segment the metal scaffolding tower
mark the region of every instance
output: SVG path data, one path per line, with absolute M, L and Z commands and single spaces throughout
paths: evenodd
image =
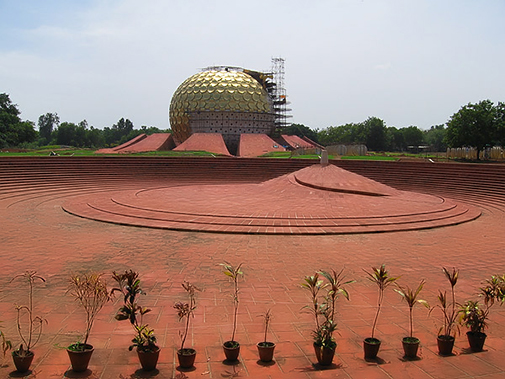
M 272 66 L 273 84 L 269 92 L 272 99 L 275 116 L 275 130 L 280 133 L 283 129 L 291 124 L 287 119 L 293 117 L 288 113 L 293 110 L 287 107 L 290 103 L 287 100 L 286 90 L 284 86 L 284 76 L 285 72 L 284 67 L 285 59 L 278 57 L 272 57 Z

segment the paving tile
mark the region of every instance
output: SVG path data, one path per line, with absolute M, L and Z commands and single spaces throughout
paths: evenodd
M 62 211 L 65 201 L 113 192 L 121 199 L 127 199 L 139 188 L 159 188 L 162 180 L 165 186 L 197 183 L 181 176 L 169 182 L 159 177 L 145 182 L 129 174 L 129 179 L 115 182 L 110 178 L 107 186 L 101 189 L 99 183 L 83 186 L 81 177 L 72 176 L 69 184 L 44 187 L 45 176 L 41 174 L 39 186 L 21 188 L 13 198 L 2 185 L 3 175 L 0 161 L 0 208 L 2 215 L 0 238 L 3 276 L 0 280 L 0 309 L 2 329 L 15 344 L 19 343 L 15 326 L 14 303 L 26 301 L 26 291 L 20 283 L 9 283 L 12 277 L 28 269 L 35 269 L 46 277 L 47 283 L 36 288 L 35 309 L 49 321 L 35 350 L 34 370 L 38 378 L 62 378 L 69 366 L 65 350 L 57 350 L 56 344 L 67 345 L 82 333 L 83 316 L 73 300 L 66 294 L 67 279 L 71 272 L 90 270 L 109 272 L 134 268 L 140 271 L 147 295 L 140 300 L 154 310 L 145 317 L 156 332 L 162 348 L 157 378 L 173 378 L 178 373 L 175 352 L 180 341 L 178 335 L 181 326 L 172 307 L 182 297 L 180 283 L 187 278 L 203 288 L 188 341 L 198 350 L 196 370 L 183 373 L 190 378 L 221 377 L 233 372 L 233 366 L 225 365 L 221 342 L 231 334 L 229 284 L 218 266 L 223 261 L 244 262 L 245 279 L 241 283 L 242 289 L 237 338 L 241 343 L 240 377 L 273 378 L 496 378 L 505 376 L 505 365 L 501 348 L 505 347 L 505 308 L 497 307 L 492 310 L 486 352 L 470 354 L 464 332 L 456 339 L 455 356 L 441 357 L 437 355 L 436 334 L 441 318 L 434 312 L 430 317 L 420 308 L 415 311 L 415 330 L 422 342 L 420 360 L 407 361 L 402 358 L 401 340 L 407 329 L 407 307 L 393 291 L 388 291 L 376 333 L 383 341 L 378 362 L 364 362 L 361 339 L 369 335 L 375 311 L 376 291 L 361 269 L 387 263 L 393 274 L 402 276 L 402 282 L 415 283 L 424 277 L 427 281 L 423 295 L 430 303 L 435 303 L 438 289 L 448 289 L 440 267 L 458 267 L 461 271 L 457 292 L 459 302 L 474 297 L 478 285 L 489 275 L 502 273 L 505 262 L 503 251 L 503 228 L 505 203 L 498 198 L 494 206 L 472 201 L 484 214 L 473 222 L 437 229 L 371 234 L 326 235 L 330 227 L 324 219 L 334 216 L 338 209 L 332 205 L 316 214 L 306 208 L 310 203 L 309 199 L 297 199 L 297 208 L 289 212 L 274 210 L 266 200 L 266 208 L 247 211 L 229 209 L 229 217 L 245 216 L 251 219 L 270 217 L 276 218 L 272 231 L 281 231 L 287 217 L 300 218 L 289 228 L 306 233 L 316 233 L 321 224 L 323 235 L 254 235 L 203 233 L 142 228 L 102 223 L 73 216 Z M 323 268 L 339 268 L 345 266 L 348 279 L 357 279 L 349 288 L 352 301 L 339 303 L 336 366 L 324 371 L 316 366 L 310 334 L 313 324 L 311 317 L 299 311 L 310 300 L 300 287 L 303 277 Z M 150 377 L 141 372 L 136 353 L 128 351 L 132 336 L 132 328 L 113 319 L 121 300 L 117 298 L 102 310 L 89 337 L 96 349 L 90 364 L 90 379 Z M 274 314 L 269 334 L 277 344 L 274 366 L 262 366 L 257 363 L 256 342 L 262 335 L 262 320 L 256 316 L 271 306 Z M 208 184 L 214 178 L 205 178 L 194 188 L 195 204 L 201 204 L 201 184 Z M 8 359 L 8 367 L 0 367 L 0 376 L 7 377 L 14 368 Z M 268 220 L 263 220 L 263 228 L 248 226 L 249 230 L 264 231 Z M 222 190 L 230 196 L 233 189 L 229 182 Z M 219 222 L 211 211 L 201 216 Z M 446 194 L 436 183 L 430 183 L 441 193 Z M 365 225 L 353 221 L 347 226 Z M 58 172 L 59 181 L 63 180 L 63 172 Z M 345 197 L 333 196 L 340 201 Z

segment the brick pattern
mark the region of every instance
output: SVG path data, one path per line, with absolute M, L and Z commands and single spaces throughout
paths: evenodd
M 474 298 L 477 288 L 486 277 L 505 272 L 505 257 L 503 253 L 504 217 L 504 171 L 502 166 L 354 162 L 334 161 L 340 166 L 401 190 L 410 189 L 474 204 L 483 214 L 474 221 L 450 227 L 418 231 L 365 234 L 304 236 L 220 234 L 186 232 L 132 227 L 96 222 L 72 216 L 62 211 L 62 204 L 78 196 L 111 191 L 201 184 L 258 183 L 306 167 L 314 162 L 247 159 L 190 159 L 110 157 L 82 158 L 0 158 L 1 261 L 3 274 L 0 278 L 0 317 L 2 329 L 15 344 L 20 343 L 16 333 L 14 303 L 26 303 L 26 291 L 20 283 L 9 283 L 14 276 L 26 270 L 35 269 L 48 280 L 36 288 L 35 310 L 48 320 L 40 343 L 36 347 L 32 378 L 55 378 L 72 377 L 66 352 L 54 345 L 65 346 L 77 340 L 83 329 L 84 314 L 66 293 L 69 273 L 83 270 L 116 271 L 133 268 L 140 271 L 146 293 L 140 301 L 154 310 L 145 317 L 156 332 L 162 350 L 157 378 L 174 378 L 178 373 L 175 352 L 179 343 L 178 332 L 182 326 L 177 320 L 173 304 L 184 299 L 181 281 L 190 280 L 202 289 L 188 344 L 198 350 L 196 370 L 184 373 L 189 378 L 227 378 L 238 372 L 240 377 L 271 378 L 500 378 L 504 376 L 505 307 L 495 306 L 491 312 L 485 352 L 470 354 L 464 332 L 456 338 L 455 356 L 441 357 L 436 354 L 436 335 L 442 321 L 436 309 L 431 315 L 421 307 L 415 309 L 415 333 L 422 342 L 420 360 L 404 361 L 400 341 L 408 327 L 408 307 L 395 292 L 388 290 L 376 333 L 383 340 L 378 362 L 364 362 L 361 341 L 368 337 L 375 310 L 376 290 L 361 271 L 385 262 L 393 275 L 401 275 L 400 282 L 413 286 L 423 279 L 428 280 L 421 297 L 434 304 L 439 289 L 450 289 L 440 268 L 457 266 L 461 271 L 457 292 L 457 301 Z M 347 278 L 357 280 L 348 287 L 352 300 L 339 299 L 336 365 L 324 370 L 317 366 L 311 343 L 312 318 L 300 309 L 310 301 L 299 283 L 316 270 L 344 267 Z M 114 320 L 113 315 L 121 302 L 118 298 L 102 310 L 91 333 L 90 342 L 96 347 L 87 377 L 104 379 L 144 377 L 135 354 L 127 350 L 132 334 L 128 325 Z M 230 338 L 232 304 L 229 296 L 231 285 L 218 266 L 225 260 L 234 263 L 243 262 L 245 275 L 241 288 L 237 338 L 241 344 L 240 364 L 225 365 L 220 343 Z M 260 314 L 271 307 L 274 316 L 268 338 L 277 343 L 274 365 L 259 365 L 254 344 L 262 339 Z M 0 377 L 8 377 L 14 369 L 8 356 L 0 370 Z

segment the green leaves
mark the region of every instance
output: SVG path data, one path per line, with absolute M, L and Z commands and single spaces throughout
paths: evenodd
M 403 287 L 397 284 L 397 289 L 394 290 L 401 295 L 403 299 L 407 302 L 408 305 L 411 309 L 417 302 L 429 308 L 428 304 L 425 300 L 417 299 L 417 298 L 423 287 L 425 283 L 423 279 L 415 290 L 412 289 L 408 286 Z
M 451 285 L 451 287 L 454 287 L 457 283 L 458 278 L 459 274 L 459 270 L 458 270 L 455 268 L 453 268 L 452 272 L 449 272 L 444 266 L 443 269 L 444 274 L 449 281 Z
M 315 330 L 311 331 L 315 343 L 319 346 L 334 346 L 333 333 L 336 329 L 335 315 L 336 301 L 340 293 L 349 301 L 349 294 L 343 286 L 354 282 L 354 280 L 344 281 L 343 269 L 338 272 L 332 269 L 331 272 L 325 271 L 320 271 L 310 276 L 306 276 L 301 284 L 302 288 L 307 289 L 310 293 L 311 305 L 304 306 L 302 309 L 306 309 L 313 314 L 316 326 Z M 322 289 L 327 291 L 321 298 L 319 294 Z M 322 275 L 323 279 L 320 278 Z
M 113 288 L 110 295 L 118 291 L 123 294 L 124 302 L 123 306 L 119 309 L 115 317 L 118 320 L 129 320 L 135 331 L 137 336 L 132 340 L 133 345 L 129 347 L 130 351 L 135 346 L 142 350 L 151 350 L 156 349 L 155 343 L 156 339 L 154 335 L 154 330 L 149 328 L 147 324 L 143 324 L 143 316 L 152 310 L 141 306 L 136 303 L 136 299 L 139 294 L 145 294 L 141 288 L 141 283 L 139 277 L 139 273 L 130 270 L 118 275 L 114 270 L 112 277 L 118 283 L 119 287 Z

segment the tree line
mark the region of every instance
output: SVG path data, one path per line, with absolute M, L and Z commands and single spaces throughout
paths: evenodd
M 377 117 L 370 117 L 363 122 L 347 124 L 314 130 L 302 124 L 293 124 L 283 129 L 281 134 L 304 136 L 324 146 L 340 144 L 365 144 L 370 151 L 404 151 L 415 150 L 421 147 L 428 148 L 432 151 L 444 151 L 449 147 L 475 147 L 479 156 L 484 148 L 494 146 L 505 146 L 505 103 L 499 102 L 495 105 L 491 100 L 484 100 L 474 104 L 469 103 L 452 115 L 446 124 L 436 125 L 425 131 L 415 126 L 401 127 L 387 126 L 385 122 Z M 55 144 L 86 148 L 112 147 L 125 142 L 143 133 L 148 134 L 170 132 L 170 128 L 164 130 L 151 126 L 143 126 L 139 129 L 135 129 L 133 124 L 129 119 L 121 118 L 112 126 L 99 129 L 88 125 L 86 119 L 78 123 L 64 122 L 60 123 L 57 113 L 47 113 L 39 117 L 37 125 L 33 122 L 21 120 L 18 106 L 12 103 L 8 94 L 0 93 L 0 148 L 13 147 L 35 147 Z
M 8 94 L 2 93 L 0 97 L 0 148 L 16 147 L 23 148 L 32 148 L 49 145 L 61 145 L 85 148 L 96 148 L 117 146 L 143 133 L 148 134 L 170 132 L 170 130 L 164 130 L 151 126 L 143 126 L 139 129 L 135 129 L 133 124 L 129 119 L 121 118 L 116 124 L 99 129 L 88 125 L 86 119 L 78 123 L 66 122 L 61 122 L 57 113 L 47 113 L 39 117 L 37 125 L 33 122 L 21 120 L 18 106 L 12 103 Z

